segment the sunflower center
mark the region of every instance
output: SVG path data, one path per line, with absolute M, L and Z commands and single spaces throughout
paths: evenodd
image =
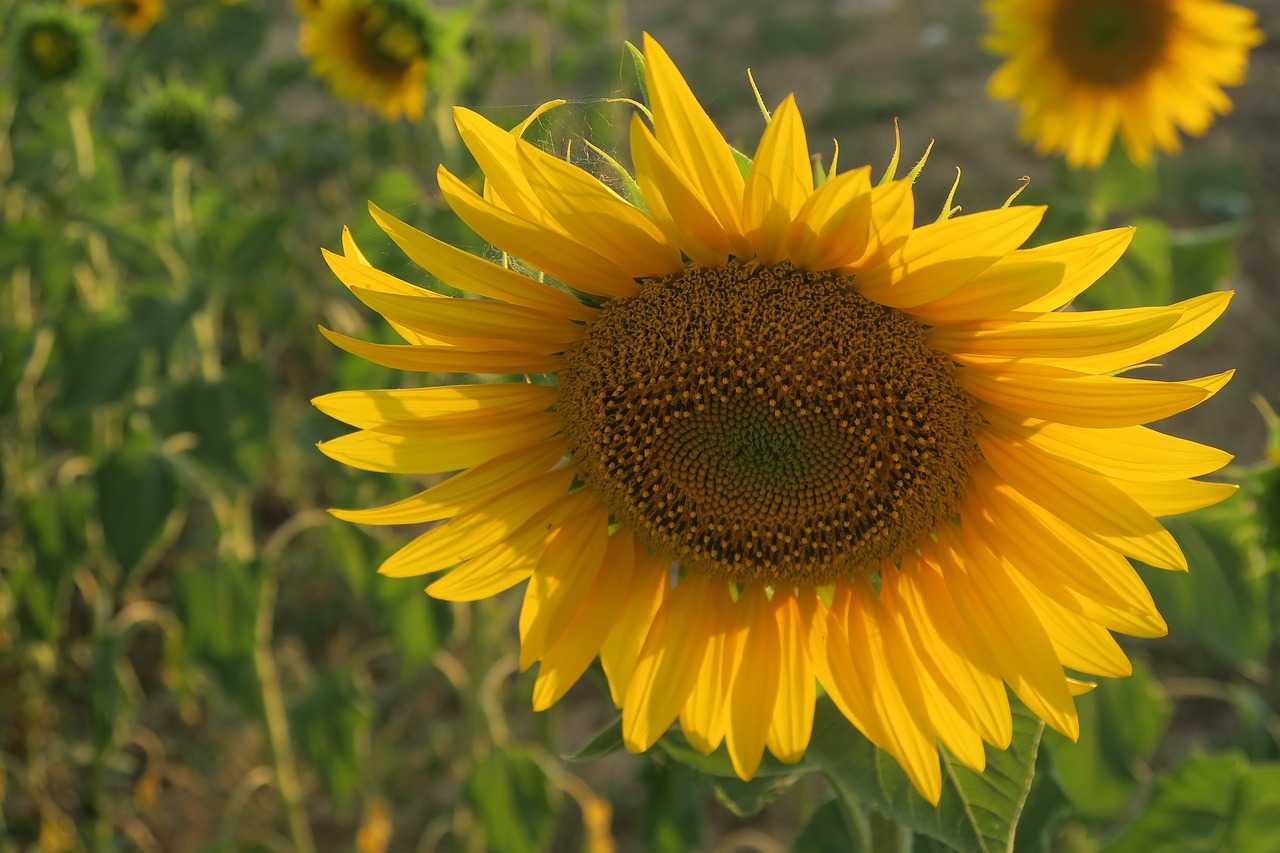
M 427 58 L 430 45 L 427 21 L 419 12 L 397 0 L 383 0 L 371 3 L 361 12 L 359 27 L 364 58 L 371 67 L 384 72 L 401 72 L 418 60 Z
M 1052 16 L 1049 31 L 1053 51 L 1074 78 L 1103 87 L 1120 87 L 1142 77 L 1157 64 L 1163 53 L 1172 18 L 1167 0 L 1059 0 Z
M 71 76 L 82 62 L 82 40 L 64 21 L 39 21 L 30 25 L 21 37 L 21 51 L 30 68 L 46 80 L 57 80 Z
M 843 275 L 797 271 L 789 265 L 733 261 L 723 269 L 692 267 L 676 275 L 644 282 L 638 295 L 608 303 L 566 360 L 557 405 L 580 475 L 612 510 L 654 548 L 687 566 L 730 580 L 775 585 L 819 585 L 874 572 L 914 547 L 957 508 L 977 454 L 975 405 L 954 381 L 952 365 L 925 343 L 922 328 L 899 312 L 857 295 Z

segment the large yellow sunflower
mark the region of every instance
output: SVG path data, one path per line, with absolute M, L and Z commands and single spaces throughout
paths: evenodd
M 460 472 L 408 499 L 376 509 L 333 511 L 340 518 L 367 524 L 433 524 L 380 567 L 391 577 L 442 573 L 426 590 L 443 600 L 478 600 L 527 581 L 519 624 L 522 668 L 539 662 L 534 707 L 552 706 L 599 655 L 631 750 L 646 750 L 677 718 L 691 743 L 709 753 L 724 741 L 738 775 L 752 777 L 766 747 L 783 762 L 799 761 L 809 742 L 818 683 L 858 729 L 900 761 L 920 791 L 935 803 L 940 793 L 939 741 L 969 767 L 984 767 L 983 741 L 1004 749 L 1012 734 L 1004 683 L 1059 732 L 1077 736 L 1073 671 L 1123 677 L 1131 667 L 1108 631 L 1160 636 L 1166 628 L 1128 557 L 1170 570 L 1187 568 L 1177 545 L 1155 518 L 1219 502 L 1235 487 L 1189 479 L 1219 469 L 1229 455 L 1140 426 L 1196 405 L 1220 389 L 1228 374 L 1171 383 L 1116 375 L 1196 336 L 1224 310 L 1230 294 L 1214 293 L 1168 307 L 1077 313 L 1056 312 L 1115 262 L 1132 237 L 1127 227 L 1024 250 L 1045 209 L 1011 206 L 915 227 L 911 179 L 872 183 L 869 166 L 839 173 L 815 188 L 806 134 L 793 96 L 774 111 L 746 175 L 666 53 L 648 36 L 644 43 L 652 123 L 634 115 L 629 134 L 640 207 L 583 170 L 522 140 L 531 118 L 509 132 L 462 108 L 455 123 L 488 180 L 481 194 L 441 167 L 440 190 L 459 218 L 516 263 L 499 265 L 445 244 L 372 207 L 373 217 L 412 260 L 446 283 L 481 298 L 448 298 L 374 269 L 344 233 L 344 254 L 325 254 L 338 277 L 403 336 L 405 345 L 370 344 L 325 329 L 328 339 L 353 354 L 407 372 L 493 374 L 493 382 L 322 395 L 315 405 L 359 430 L 319 446 L 332 458 L 366 470 L 413 474 Z
M 334 93 L 343 98 L 362 102 L 388 119 L 404 116 L 413 121 L 422 117 L 426 95 L 426 79 L 432 44 L 430 23 L 422 0 L 299 0 L 296 5 L 305 18 L 300 31 L 299 50 L 313 59 L 312 72 L 327 80 Z
M 1096 167 L 1102 163 L 1118 131 L 1132 160 L 1141 165 L 1149 160 L 1154 147 L 1172 153 L 1180 150 L 1178 129 L 1194 136 L 1204 134 L 1216 115 L 1228 112 L 1232 106 L 1222 87 L 1244 83 L 1248 50 L 1262 41 L 1254 11 L 1218 0 L 985 0 L 991 24 L 987 48 L 1008 58 L 989 80 L 989 92 L 995 98 L 1013 101 L 1020 107 L 1022 136 L 1035 140 L 1038 153 L 1062 152 L 1073 167 Z

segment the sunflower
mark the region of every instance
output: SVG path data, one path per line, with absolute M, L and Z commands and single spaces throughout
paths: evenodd
M 810 739 L 818 684 L 857 728 L 899 761 L 922 794 L 936 803 L 941 789 L 938 741 L 969 767 L 984 768 L 984 742 L 1005 749 L 1012 733 L 1005 683 L 1052 727 L 1074 738 L 1079 730 L 1072 695 L 1089 687 L 1065 671 L 1123 677 L 1131 667 L 1108 631 L 1158 637 L 1166 627 L 1127 558 L 1184 571 L 1184 555 L 1155 518 L 1213 504 L 1235 487 L 1189 479 L 1219 469 L 1230 456 L 1141 426 L 1198 404 L 1224 386 L 1229 374 L 1175 382 L 1115 376 L 1195 337 L 1224 310 L 1230 294 L 1213 293 L 1165 308 L 1057 313 L 1118 259 L 1133 235 L 1127 227 L 1022 250 L 1045 208 L 1010 206 L 915 227 L 911 177 L 872 184 L 869 166 L 836 173 L 816 187 L 804 126 L 793 96 L 774 111 L 746 174 L 664 50 L 647 35 L 643 45 L 652 114 L 631 118 L 632 201 L 584 170 L 522 140 L 526 127 L 554 101 L 509 132 L 462 108 L 455 123 L 488 180 L 481 194 L 441 167 L 438 182 L 451 209 L 510 262 L 495 263 L 447 245 L 371 206 L 373 218 L 417 265 L 477 299 L 445 297 L 374 269 L 345 232 L 343 254 L 325 253 L 335 274 L 406 341 L 376 345 L 323 329 L 329 340 L 354 355 L 407 372 L 493 374 L 493 382 L 322 395 L 315 405 L 359 430 L 319 445 L 331 458 L 365 470 L 411 474 L 458 473 L 413 496 L 380 508 L 332 511 L 340 518 L 370 525 L 432 524 L 379 568 L 394 577 L 442 573 L 426 591 L 445 600 L 477 600 L 526 582 L 519 623 L 521 667 L 539 663 L 533 698 L 536 710 L 556 703 L 598 654 L 631 751 L 647 750 L 676 719 L 694 746 L 708 753 L 724 743 L 737 774 L 751 779 L 766 749 L 783 762 L 799 761 Z
M 25 4 L 15 15 L 10 32 L 4 42 L 0 44 L 18 60 L 16 65 L 24 78 L 43 84 L 64 82 L 81 75 L 95 64 L 96 54 L 90 34 L 91 22 L 76 10 L 53 3 Z
M 1140 165 L 1149 162 L 1153 148 L 1176 153 L 1181 149 L 1177 129 L 1194 136 L 1203 135 L 1217 114 L 1227 114 L 1232 105 L 1222 88 L 1244 83 L 1248 50 L 1262 42 L 1254 11 L 1218 0 L 986 0 L 986 10 L 992 22 L 986 47 L 1007 59 L 988 82 L 990 96 L 1020 105 L 1022 137 L 1036 140 L 1037 153 L 1061 152 L 1072 167 L 1096 167 L 1103 162 L 1118 131 L 1132 160 Z
M 426 95 L 425 81 L 432 47 L 431 26 L 425 8 L 419 0 L 297 0 L 296 4 L 304 19 L 300 32 L 299 50 L 313 59 L 312 72 L 326 79 L 335 94 L 346 99 L 360 101 L 389 119 L 404 116 L 413 121 L 422 117 Z
M 139 36 L 145 33 L 164 13 L 165 9 L 163 0 L 77 0 L 77 5 L 104 9 L 109 12 L 114 23 L 131 35 Z

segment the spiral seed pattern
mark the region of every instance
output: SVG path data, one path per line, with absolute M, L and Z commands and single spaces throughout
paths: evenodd
M 847 276 L 794 270 L 790 265 L 732 261 L 724 268 L 691 267 L 679 274 L 643 283 L 638 296 L 611 301 L 568 356 L 557 405 L 579 474 L 612 510 L 655 549 L 692 568 L 736 582 L 814 586 L 875 572 L 924 540 L 939 522 L 955 513 L 978 452 L 974 434 L 979 421 L 973 402 L 954 381 L 952 364 L 926 344 L 919 323 L 857 294 Z

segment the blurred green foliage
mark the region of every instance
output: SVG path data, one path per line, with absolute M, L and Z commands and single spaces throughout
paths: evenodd
M 530 679 L 514 677 L 514 609 L 509 598 L 456 607 L 427 599 L 418 582 L 379 578 L 372 571 L 409 531 L 369 532 L 329 522 L 324 506 L 367 506 L 406 495 L 411 485 L 329 464 L 311 446 L 341 431 L 306 402 L 322 392 L 420 381 L 338 353 L 314 331 L 317 323 L 376 340 L 387 332 L 355 309 L 320 261 L 318 243 L 335 246 L 346 221 L 367 253 L 401 276 L 414 273 L 360 210 L 364 198 L 462 245 L 476 246 L 431 195 L 437 162 L 473 174 L 447 128 L 389 123 L 331 101 L 292 48 L 298 20 L 288 3 L 169 0 L 160 19 L 140 37 L 121 31 L 98 7 L 0 2 L 5 47 L 0 82 L 0 851 L 495 850 L 689 850 L 774 839 L 768 850 L 1274 850 L 1280 748 L 1273 617 L 1280 609 L 1274 572 L 1280 547 L 1280 425 L 1273 418 L 1270 461 L 1236 472 L 1246 487 L 1236 500 L 1173 527 L 1195 567 L 1189 578 L 1146 572 L 1173 636 L 1135 648 L 1136 675 L 1081 697 L 1082 742 L 1071 746 L 1019 709 L 1014 744 L 982 777 L 950 763 L 941 807 L 924 805 L 901 773 L 821 700 L 811 753 L 795 768 L 767 762 L 756 781 L 738 782 L 723 752 L 701 757 L 674 732 L 647 758 L 622 762 L 605 692 L 588 685 L 545 716 L 529 713 Z M 1114 160 L 1092 178 L 1060 172 L 1043 240 L 1143 215 L 1136 244 L 1089 298 L 1094 308 L 1171 301 L 1212 289 L 1231 274 L 1249 203 L 1240 181 L 1185 169 L 1158 177 Z M 618 78 L 623 4 L 491 2 L 471 25 L 435 103 L 489 103 L 493 88 L 531 73 L 544 95 L 561 82 Z M 39 13 L 63 22 L 83 60 L 41 75 L 19 65 L 15 41 Z M 611 103 L 581 109 L 584 134 L 602 144 L 625 127 Z M 777 19 L 779 39 L 806 49 L 829 48 L 832 36 Z M 1171 196 L 1198 210 L 1194 227 L 1167 226 L 1158 205 Z M 594 725 L 604 730 L 572 764 L 555 757 Z M 910 107 L 870 105 L 851 87 L 858 119 Z

